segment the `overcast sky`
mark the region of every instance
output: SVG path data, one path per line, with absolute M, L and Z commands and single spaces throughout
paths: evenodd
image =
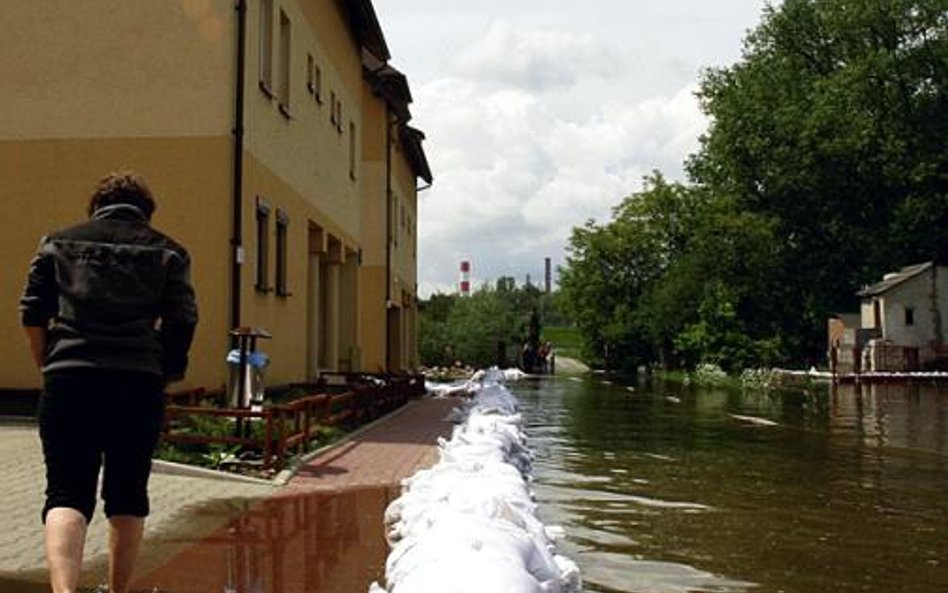
M 408 76 L 414 100 L 412 124 L 426 132 L 425 148 L 435 179 L 433 187 L 419 194 L 419 296 L 456 290 L 460 260 L 471 260 L 474 286 L 510 275 L 521 285 L 529 273 L 534 284 L 542 284 L 544 257 L 551 257 L 555 266 L 564 263 L 570 230 L 590 218 L 605 222 L 622 198 L 640 189 L 642 177 L 656 168 L 672 179 L 683 179 L 682 164 L 707 126 L 693 94 L 702 68 L 729 65 L 740 57 L 742 39 L 759 21 L 765 0 L 477 0 L 375 0 L 374 4 L 393 57 L 391 63 Z

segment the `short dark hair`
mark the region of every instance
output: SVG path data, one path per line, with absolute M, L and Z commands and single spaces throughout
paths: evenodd
M 134 206 L 142 211 L 146 218 L 150 220 L 156 208 L 156 204 L 152 194 L 144 178 L 132 171 L 110 173 L 99 180 L 90 198 L 88 213 L 90 217 L 100 208 L 117 204 L 126 204 Z

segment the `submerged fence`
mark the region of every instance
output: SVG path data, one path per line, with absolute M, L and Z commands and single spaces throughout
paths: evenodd
M 283 403 L 270 403 L 256 410 L 220 406 L 221 394 L 197 390 L 168 395 L 162 438 L 166 443 L 222 445 L 259 453 L 261 469 L 282 468 L 292 454 L 303 454 L 320 427 L 334 427 L 349 430 L 378 418 L 402 406 L 412 397 L 425 393 L 424 376 L 347 373 L 326 373 L 318 384 L 297 384 L 289 387 L 307 394 Z M 193 427 L 201 424 L 202 419 L 232 420 L 234 430 L 228 433 L 195 431 Z

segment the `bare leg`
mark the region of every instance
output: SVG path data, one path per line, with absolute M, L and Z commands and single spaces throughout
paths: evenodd
M 110 560 L 109 565 L 109 593 L 128 593 L 140 549 L 144 531 L 144 518 L 128 515 L 116 515 L 109 519 L 110 526 L 109 541 Z
M 81 573 L 82 561 L 87 525 L 85 517 L 77 510 L 65 507 L 56 507 L 48 511 L 44 528 L 46 553 L 51 586 L 54 593 L 75 593 Z

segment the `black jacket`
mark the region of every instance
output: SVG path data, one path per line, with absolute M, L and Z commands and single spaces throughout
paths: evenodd
M 143 213 L 133 206 L 120 204 L 98 209 L 89 221 L 44 237 L 32 262 L 25 291 L 20 303 L 21 320 L 24 326 L 49 327 L 47 351 L 43 372 L 87 367 L 148 372 L 171 380 L 183 377 L 197 319 L 196 303 L 190 280 L 190 259 L 186 249 L 151 227 Z

